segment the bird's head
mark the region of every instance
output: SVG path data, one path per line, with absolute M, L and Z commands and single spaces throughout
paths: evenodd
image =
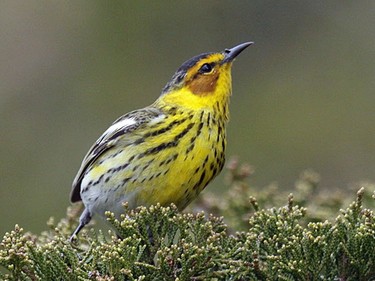
M 212 108 L 218 105 L 225 105 L 231 93 L 231 68 L 233 60 L 246 48 L 254 43 L 252 42 L 247 42 L 226 50 L 216 53 L 203 53 L 188 60 L 181 65 L 164 88 L 160 97 L 156 103 L 160 103 L 180 106 L 194 110 L 198 110 L 204 108 Z

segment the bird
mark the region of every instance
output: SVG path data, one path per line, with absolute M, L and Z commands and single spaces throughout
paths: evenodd
M 141 206 L 147 207 L 158 204 L 165 207 L 173 203 L 181 211 L 222 171 L 225 161 L 226 137 L 226 127 L 229 120 L 229 100 L 232 93 L 232 85 L 231 70 L 234 59 L 254 42 L 246 42 L 220 52 L 209 52 L 200 54 L 186 61 L 179 67 L 154 103 L 144 108 L 132 111 L 118 118 L 98 139 L 87 152 L 73 181 L 70 198 L 72 203 L 82 200 L 84 209 L 79 219 L 79 224 L 70 237 L 71 242 L 76 237 L 83 227 L 89 223 L 94 214 L 105 218 L 106 210 L 118 216 L 125 211 L 124 202 L 131 209 Z

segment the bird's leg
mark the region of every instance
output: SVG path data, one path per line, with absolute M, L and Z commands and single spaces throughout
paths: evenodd
M 80 217 L 79 221 L 79 225 L 78 226 L 73 233 L 69 239 L 70 242 L 72 242 L 76 236 L 80 232 L 82 228 L 90 222 L 92 216 L 87 208 L 86 207 Z

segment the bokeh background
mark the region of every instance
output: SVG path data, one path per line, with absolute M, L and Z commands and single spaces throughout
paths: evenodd
M 69 203 L 71 183 L 86 151 L 111 122 L 124 113 L 150 104 L 157 98 L 162 88 L 180 64 L 187 59 L 202 52 L 221 50 L 252 39 L 256 43 L 239 56 L 233 70 L 234 94 L 231 101 L 231 121 L 228 130 L 228 156 L 237 155 L 255 167 L 255 173 L 251 178 L 251 184 L 258 188 L 275 181 L 283 188 L 291 188 L 302 169 L 311 168 L 322 175 L 321 188 L 346 188 L 362 180 L 375 181 L 375 1 L 270 1 L 259 0 L 255 1 L 0 1 L 0 235 L 9 230 L 17 223 L 36 234 L 46 228 L 45 223 L 50 216 L 62 218 Z M 207 188 L 211 191 L 224 187 L 222 175 Z

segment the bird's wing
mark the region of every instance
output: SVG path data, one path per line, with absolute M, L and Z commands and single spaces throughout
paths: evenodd
M 87 170 L 101 155 L 112 147 L 119 141 L 120 137 L 132 133 L 145 127 L 148 123 L 156 118 L 161 117 L 164 115 L 161 110 L 153 107 L 146 107 L 146 108 L 130 112 L 120 117 L 110 126 L 92 146 L 84 158 L 72 185 L 71 198 L 71 202 L 76 202 L 81 200 L 80 192 L 81 182 Z

